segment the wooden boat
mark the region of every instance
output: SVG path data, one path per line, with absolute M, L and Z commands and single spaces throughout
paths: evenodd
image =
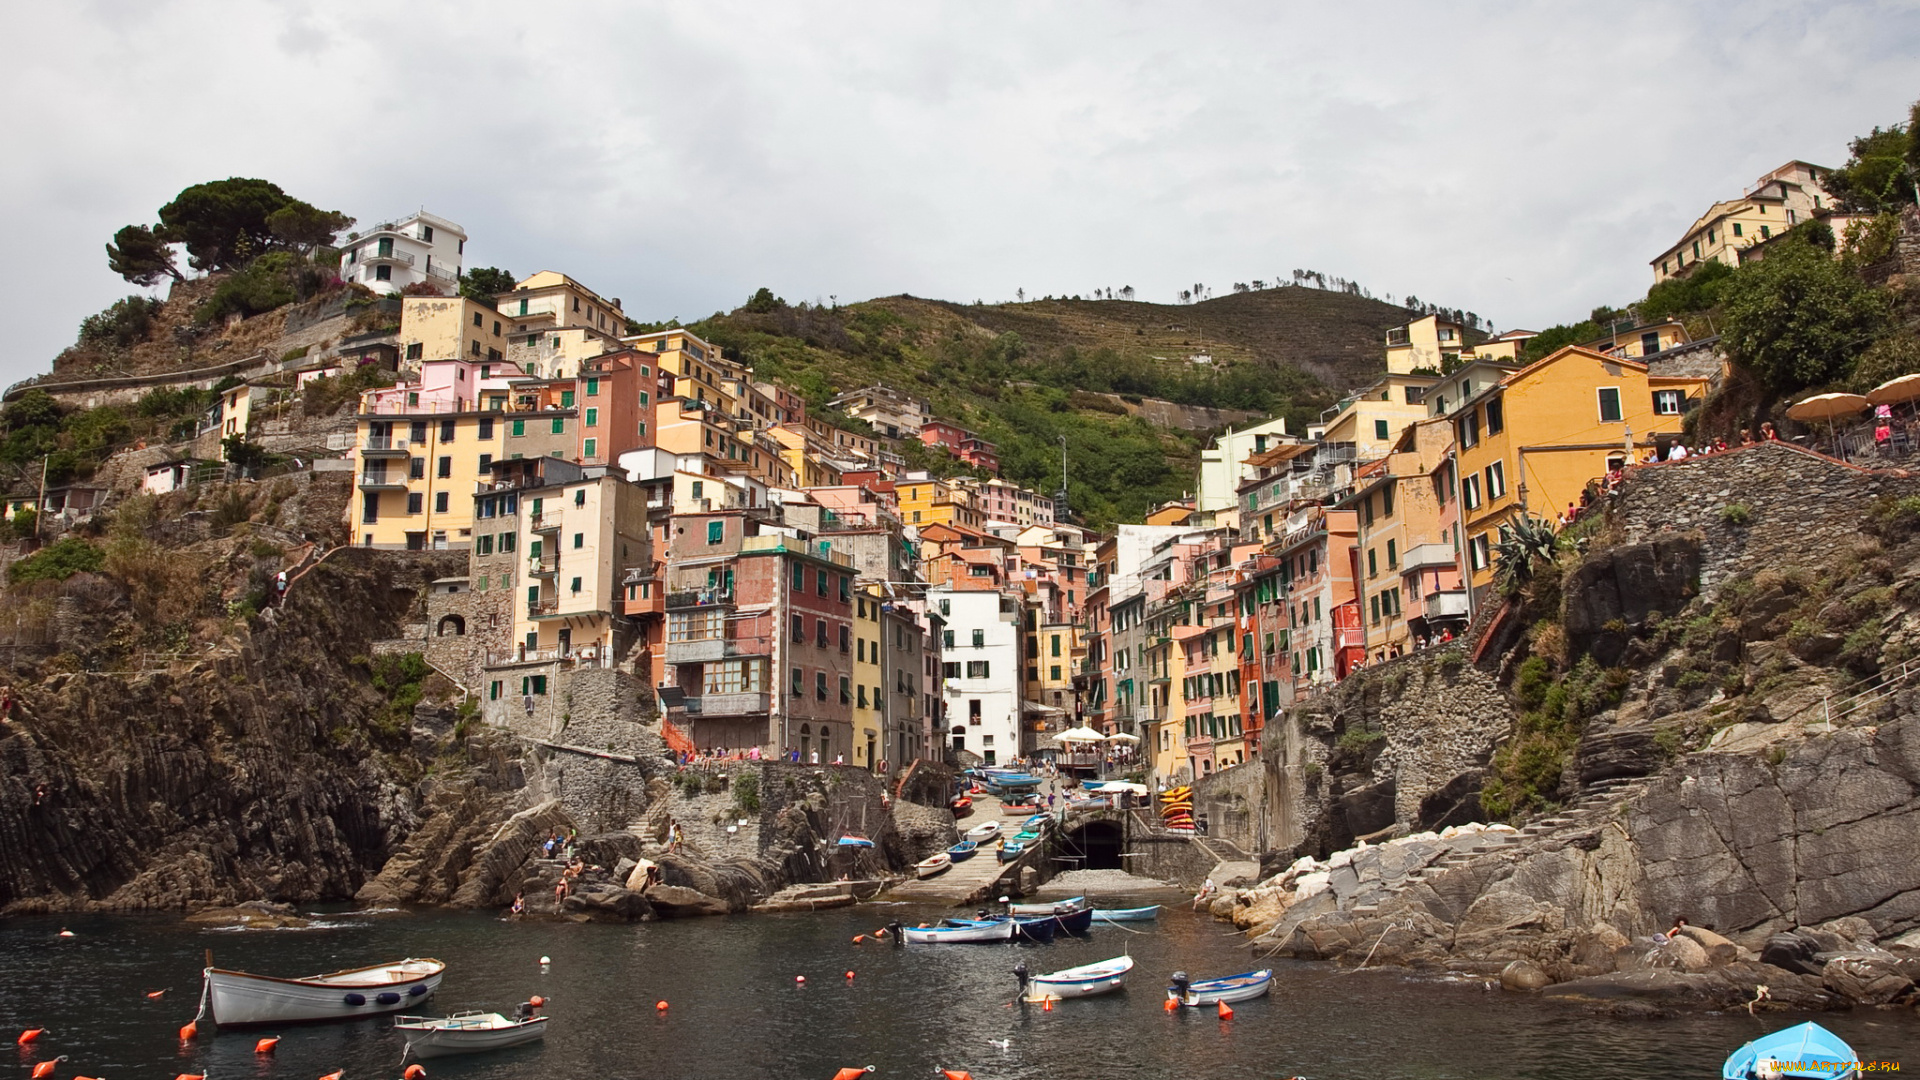
M 866 837 L 855 834 L 844 834 L 837 840 L 837 847 L 870 849 L 874 847 L 874 842 Z
M 953 862 L 959 862 L 970 858 L 977 852 L 978 844 L 973 840 L 964 840 L 949 848 L 946 853 Z
M 915 866 L 916 876 L 921 879 L 930 878 L 951 868 L 952 858 L 949 853 L 942 851 L 917 862 Z
M 1027 817 L 1032 815 L 1036 809 L 1033 803 L 1005 803 L 1002 807 L 1002 814 L 1009 817 Z
M 990 841 L 1000 832 L 1001 826 L 998 821 L 987 821 L 967 831 L 966 836 L 970 841 L 981 842 Z
M 1055 914 L 1051 918 L 1062 932 L 1077 934 L 1086 933 L 1091 927 L 1093 920 L 1093 908 L 1083 907 L 1074 911 Z
M 1852 1048 L 1837 1036 L 1816 1023 L 1808 1022 L 1769 1034 L 1744 1045 L 1727 1058 L 1723 1066 L 1722 1080 L 1775 1080 L 1779 1078 L 1808 1078 L 1812 1080 L 1851 1080 L 1860 1076 L 1856 1063 L 1858 1059 Z
M 1012 922 L 1016 927 L 1013 938 L 1043 944 L 1053 941 L 1058 929 L 1057 917 L 1023 918 L 1010 918 L 1003 915 L 983 920 L 974 920 L 951 918 L 943 920 L 943 925 L 954 927 L 976 926 L 988 923 Z
M 999 862 L 1004 863 L 1017 859 L 1025 850 L 1025 842 L 1009 841 L 997 850 L 997 858 Z
M 1029 816 L 1022 823 L 1023 829 L 1037 831 L 1046 828 L 1052 821 L 1051 815 L 1046 813 L 1040 813 Z
M 1095 922 L 1127 922 L 1152 921 L 1156 919 L 1159 905 L 1118 909 L 1094 909 L 1093 918 Z
M 424 1058 L 498 1050 L 543 1039 L 548 1017 L 534 1016 L 521 1019 L 510 1018 L 497 1013 L 469 1011 L 442 1018 L 419 1016 L 402 1016 L 397 1018 L 393 1028 L 404 1033 L 407 1041 L 403 1057 Z
M 218 1026 L 230 1026 L 344 1019 L 390 1013 L 425 1002 L 440 985 L 446 965 L 435 959 L 414 958 L 301 978 L 279 978 L 207 967 L 202 974 L 204 980 L 200 1019 L 210 1019 Z
M 1035 916 L 1069 914 L 1084 909 L 1091 909 L 1091 905 L 1083 895 L 1053 902 L 1022 904 L 1016 903 L 1007 905 L 1007 913 L 1018 916 Z
M 951 811 L 956 818 L 962 818 L 971 814 L 972 810 L 972 801 L 970 797 L 963 796 L 954 800 L 950 805 Z
M 1200 1006 L 1244 1001 L 1266 995 L 1271 987 L 1274 972 L 1270 969 L 1256 971 L 1217 979 L 1190 982 L 1184 972 L 1174 972 L 1168 992 L 1169 998 L 1185 1006 Z
M 957 943 L 1008 942 L 1013 940 L 1017 927 L 1010 921 L 972 922 L 957 926 L 927 927 L 905 927 L 901 931 L 905 941 L 911 943 Z
M 1123 988 L 1127 973 L 1134 967 L 1134 961 L 1129 955 L 1111 959 L 1034 977 L 1030 984 L 1028 1001 L 1042 1001 L 1048 998 L 1067 998 L 1086 997 L 1111 992 Z

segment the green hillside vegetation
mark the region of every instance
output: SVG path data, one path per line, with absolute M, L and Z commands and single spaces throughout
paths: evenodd
M 1060 437 L 1067 438 L 1068 488 L 1073 511 L 1095 527 L 1141 518 L 1152 505 L 1188 492 L 1207 433 L 1175 432 L 1130 416 L 1103 393 L 1284 416 L 1299 430 L 1349 389 L 1377 377 L 1385 330 L 1408 320 L 1407 310 L 1363 297 L 1303 286 L 1236 293 L 1190 305 L 1161 305 L 1124 301 L 1048 300 L 1006 305 L 964 305 L 899 296 L 842 306 L 789 305 L 764 289 L 742 307 L 690 327 L 766 377 L 794 385 L 818 411 L 837 393 L 878 382 L 928 399 L 935 414 L 974 429 L 1000 449 L 1003 477 L 1047 494 L 1060 485 Z M 909 461 L 948 475 L 965 470 L 949 457 L 908 446 Z M 1189 363 L 1199 353 L 1211 355 L 1211 364 Z

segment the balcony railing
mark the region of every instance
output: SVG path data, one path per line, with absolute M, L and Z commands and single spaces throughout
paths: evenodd
M 425 270 L 428 276 L 452 283 L 457 283 L 459 279 L 458 274 L 438 266 L 428 265 Z
M 1440 543 L 1419 544 L 1408 551 L 1402 559 L 1399 572 L 1404 575 L 1418 572 L 1422 570 L 1452 568 L 1455 564 L 1455 556 L 1451 545 Z
M 702 589 L 667 593 L 665 606 L 669 610 L 678 610 L 709 606 L 729 606 L 734 603 L 732 590 L 720 589 Z
M 1463 590 L 1429 593 L 1424 599 L 1426 609 L 1425 613 L 1428 619 L 1452 617 L 1464 617 L 1469 615 L 1467 593 Z
M 670 664 L 701 663 L 743 656 L 764 656 L 771 652 L 771 642 L 766 636 L 750 636 L 743 638 L 705 638 L 687 641 L 669 641 L 665 647 L 665 661 Z
M 409 450 L 409 440 L 383 436 L 369 436 L 362 446 L 362 455 L 381 455 L 392 454 L 405 457 Z
M 361 473 L 358 486 L 364 490 L 406 490 L 407 478 L 397 475 L 390 475 L 384 471 L 376 472 L 369 471 Z
M 559 553 L 553 552 L 530 557 L 528 561 L 528 572 L 535 576 L 551 576 L 557 574 L 559 566 Z
M 747 692 L 743 693 L 718 693 L 689 696 L 684 699 L 687 714 L 707 717 L 766 715 L 769 710 L 769 694 L 765 692 Z
M 548 598 L 535 601 L 529 604 L 529 616 L 538 616 L 551 615 L 557 613 L 558 607 L 558 598 Z
M 357 261 L 369 264 L 394 263 L 409 266 L 413 266 L 416 260 L 411 254 L 396 250 L 380 251 L 377 246 L 372 250 L 362 251 Z
M 562 515 L 557 512 L 543 512 L 529 515 L 529 524 L 531 529 L 536 532 L 549 531 L 556 531 L 562 527 Z

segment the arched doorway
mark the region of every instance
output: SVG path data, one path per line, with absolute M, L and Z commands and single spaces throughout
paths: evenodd
M 436 635 L 443 637 L 448 636 L 465 636 L 465 622 L 462 616 L 455 614 L 450 614 L 443 617 L 439 622 Z
M 1120 824 L 1113 821 L 1095 821 L 1069 831 L 1063 837 L 1062 855 L 1080 861 L 1067 864 L 1082 869 L 1123 869 L 1124 834 Z

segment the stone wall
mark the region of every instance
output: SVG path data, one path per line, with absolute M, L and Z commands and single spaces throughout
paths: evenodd
M 1920 477 L 1906 470 L 1869 470 L 1848 465 L 1788 444 L 1766 443 L 1725 453 L 1631 468 L 1609 507 L 1627 542 L 1644 542 L 1670 532 L 1698 531 L 1702 536 L 1701 591 L 1710 598 L 1730 578 L 1753 573 L 1768 566 L 1803 562 L 1808 553 L 1831 548 L 1857 533 L 1863 506 L 1878 496 L 1920 494 Z
M 1257 760 L 1232 767 L 1201 778 L 1193 784 L 1193 809 L 1195 816 L 1206 815 L 1208 822 L 1208 835 L 1226 840 L 1249 852 L 1264 850 L 1270 844 L 1270 823 L 1266 816 L 1267 798 L 1267 772 Z

